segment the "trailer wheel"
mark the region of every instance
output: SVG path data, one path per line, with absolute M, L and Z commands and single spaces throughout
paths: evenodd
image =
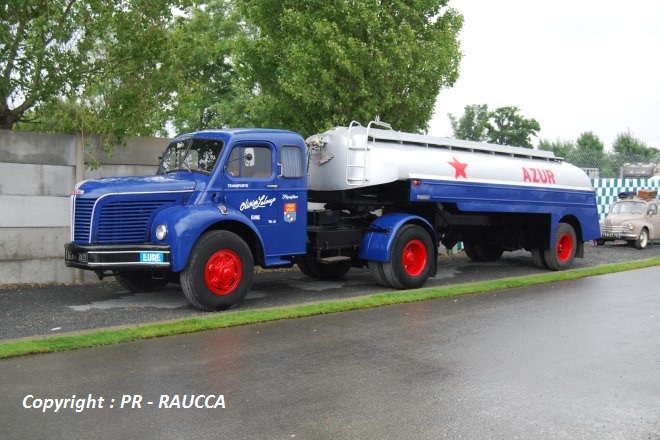
M 168 279 L 163 278 L 161 279 L 157 279 L 152 277 L 151 271 L 120 271 L 115 276 L 116 280 L 121 286 L 130 291 L 135 293 L 150 292 L 160 291 L 168 282 Z
M 428 279 L 431 271 L 432 258 L 435 258 L 432 241 L 428 233 L 421 226 L 410 224 L 402 227 L 398 232 L 395 238 L 390 255 L 390 261 L 381 263 L 382 274 L 390 286 L 399 289 L 408 289 L 422 287 Z
M 225 310 L 242 302 L 251 286 L 254 275 L 254 266 L 252 254 L 246 243 L 237 235 L 228 231 L 210 231 L 201 236 L 193 248 L 188 262 L 181 274 L 181 284 L 183 292 L 190 303 L 197 308 L 208 311 Z
M 577 246 L 577 240 L 575 232 L 572 226 L 566 223 L 559 223 L 555 232 L 551 249 L 544 249 L 544 259 L 549 269 L 554 270 L 564 270 L 570 267 L 575 257 Z
M 640 235 L 634 244 L 635 244 L 636 249 L 640 250 L 646 248 L 648 244 L 648 230 L 644 227 L 640 233 Z

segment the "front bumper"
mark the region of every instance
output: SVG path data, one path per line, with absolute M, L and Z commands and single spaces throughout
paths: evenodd
M 612 231 L 605 231 L 601 230 L 601 235 L 600 240 L 624 240 L 628 241 L 633 240 L 638 240 L 639 234 L 634 232 Z
M 140 270 L 151 269 L 167 270 L 171 267 L 170 250 L 169 246 L 148 244 L 114 245 L 80 245 L 70 242 L 65 245 L 65 266 L 97 271 L 110 270 L 126 270 L 136 269 Z

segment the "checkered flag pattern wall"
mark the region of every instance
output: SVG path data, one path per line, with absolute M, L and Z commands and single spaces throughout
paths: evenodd
M 604 219 L 609 210 L 610 206 L 617 200 L 620 193 L 626 192 L 637 193 L 638 190 L 646 188 L 658 190 L 660 183 L 657 179 L 653 181 L 646 179 L 592 179 L 592 185 L 596 191 L 599 219 Z

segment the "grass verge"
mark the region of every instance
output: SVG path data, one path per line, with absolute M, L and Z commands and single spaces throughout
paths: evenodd
M 660 258 L 647 259 L 558 272 L 549 272 L 528 276 L 413 290 L 381 293 L 341 300 L 332 300 L 293 306 L 219 313 L 206 316 L 165 322 L 137 325 L 125 328 L 113 329 L 90 330 L 68 335 L 37 337 L 0 342 L 0 359 L 31 354 L 45 353 L 108 345 L 146 339 L 251 324 L 347 311 L 447 297 L 459 295 L 480 293 L 568 280 L 660 265 Z

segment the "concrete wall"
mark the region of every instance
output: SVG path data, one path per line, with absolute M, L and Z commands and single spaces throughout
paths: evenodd
M 69 195 L 77 180 L 126 175 L 146 175 L 155 173 L 158 158 L 169 140 L 161 138 L 130 138 L 125 147 L 118 146 L 111 158 L 103 151 L 97 138 L 83 138 L 72 135 L 56 135 L 0 130 L 0 284 L 93 282 L 99 279 L 92 273 L 65 268 L 63 261 L 63 246 L 70 238 Z M 100 164 L 99 169 L 91 170 L 85 165 L 93 156 Z

